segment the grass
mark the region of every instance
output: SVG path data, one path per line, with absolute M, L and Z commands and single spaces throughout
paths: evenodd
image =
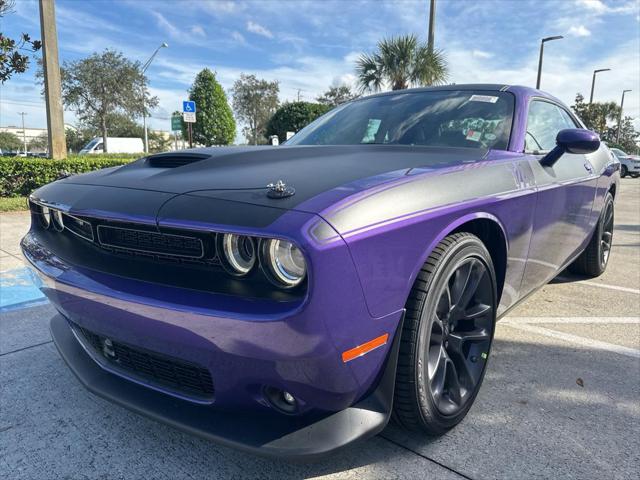
M 0 212 L 23 211 L 27 211 L 26 201 L 26 197 L 0 197 Z

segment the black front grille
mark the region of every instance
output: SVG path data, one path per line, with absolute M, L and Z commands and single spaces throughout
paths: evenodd
M 161 254 L 198 259 L 204 257 L 204 248 L 202 240 L 200 238 L 181 235 L 161 233 L 150 231 L 139 230 L 105 225 L 98 225 L 98 235 L 99 241 L 102 246 L 155 254 Z
M 213 383 L 209 371 L 200 365 L 137 347 L 134 347 L 100 335 L 74 324 L 74 328 L 83 338 L 91 349 L 102 359 L 111 366 L 127 375 L 159 387 L 202 400 L 212 400 L 214 393 Z
M 89 241 L 93 241 L 94 237 L 91 223 L 80 218 L 76 217 L 66 214 L 62 214 L 65 228 L 66 228 L 73 233 Z

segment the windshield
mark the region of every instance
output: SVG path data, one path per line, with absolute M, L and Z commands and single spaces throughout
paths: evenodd
M 303 129 L 288 141 L 286 145 L 341 145 L 374 144 L 415 145 L 426 146 L 507 149 L 511 127 L 514 107 L 514 96 L 508 92 L 489 91 L 435 90 L 401 93 L 365 98 L 336 108 Z
M 619 157 L 623 157 L 627 156 L 627 154 L 619 149 L 613 148 L 614 149 L 610 149 L 614 152 L 615 155 Z

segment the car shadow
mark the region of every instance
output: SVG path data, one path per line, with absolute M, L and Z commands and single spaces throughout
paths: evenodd
M 378 436 L 356 443 L 311 463 L 295 463 L 259 457 L 200 439 L 130 412 L 88 393 L 75 378 L 50 344 L 3 357 L 3 423 L 13 427 L 1 433 L 0 452 L 8 453 L 0 464 L 1 478 L 37 478 L 40 465 L 47 465 L 49 477 L 95 478 L 105 476 L 116 478 L 262 478 L 287 479 L 312 478 L 327 475 L 362 478 L 456 478 L 451 470 L 472 478 L 631 478 L 638 463 L 640 416 L 637 399 L 640 395 L 640 384 L 629 379 L 640 378 L 640 362 L 627 356 L 540 337 L 527 336 L 520 330 L 499 324 L 485 382 L 466 420 L 445 435 L 435 439 L 391 424 Z

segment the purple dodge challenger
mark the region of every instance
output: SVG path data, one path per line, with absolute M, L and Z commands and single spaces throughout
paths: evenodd
M 38 189 L 30 197 L 32 227 L 22 241 L 22 251 L 42 280 L 42 289 L 60 313 L 51 320 L 51 332 L 59 352 L 79 380 L 92 392 L 149 417 L 225 444 L 267 455 L 294 458 L 315 457 L 382 430 L 392 416 L 404 427 L 441 435 L 464 419 L 478 393 L 490 354 L 496 320 L 567 267 L 586 276 L 599 276 L 607 266 L 613 233 L 614 202 L 619 182 L 619 164 L 604 145 L 558 100 L 541 91 L 509 85 L 456 85 L 377 94 L 342 105 L 312 123 L 281 147 L 196 149 L 152 155 L 124 166 L 65 178 Z

